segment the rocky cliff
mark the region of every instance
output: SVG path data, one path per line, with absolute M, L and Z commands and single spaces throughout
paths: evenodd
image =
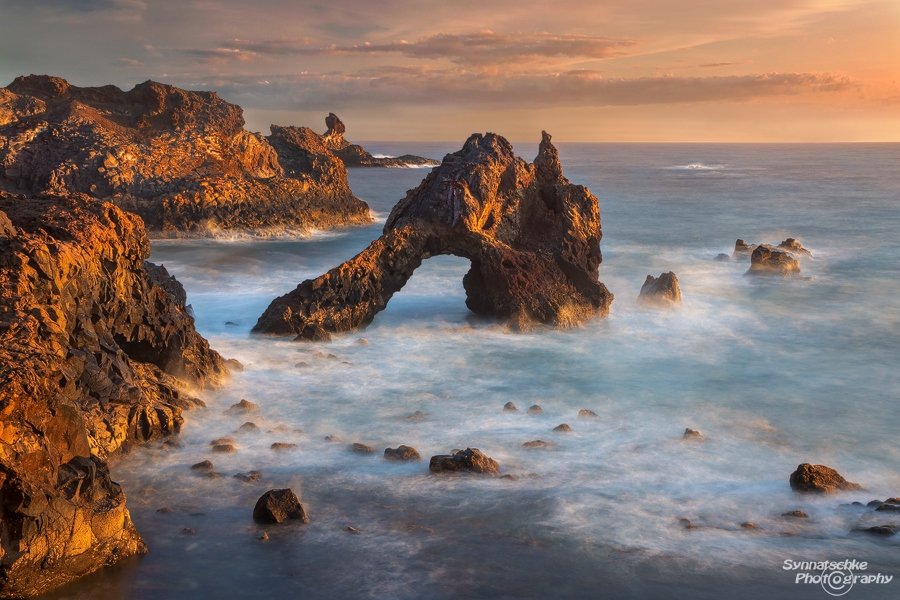
M 509 142 L 496 134 L 472 135 L 460 151 L 446 156 L 442 164 L 393 208 L 381 236 L 359 255 L 315 279 L 302 282 L 294 291 L 274 300 L 255 325 L 255 333 L 293 334 L 302 339 L 317 339 L 368 324 L 404 284 L 425 258 L 448 253 L 470 259 L 472 267 L 463 279 L 469 309 L 479 314 L 496 316 L 523 325 L 535 321 L 570 327 L 594 316 L 605 316 L 614 297 L 598 279 L 601 232 L 598 200 L 585 187 L 568 183 L 549 135 L 545 133 L 533 165 L 515 156 Z
M 153 235 L 208 234 L 223 230 L 266 230 L 319 228 L 370 222 L 368 206 L 351 194 L 345 170 L 324 145 L 308 151 L 324 155 L 321 164 L 330 164 L 332 168 L 318 171 L 295 169 L 286 173 L 274 148 L 260 135 L 245 131 L 242 109 L 209 92 L 193 92 L 150 81 L 138 85 L 126 93 L 114 86 L 79 88 L 59 78 L 46 76 L 20 77 L 0 92 L 0 189 L 18 193 L 82 193 L 111 202 L 142 217 Z
M 346 129 L 344 124 L 334 113 L 330 113 L 326 119 L 327 131 L 321 138 L 325 146 L 339 158 L 348 167 L 385 167 L 394 168 L 436 166 L 441 162 L 431 159 L 408 154 L 395 157 L 375 157 L 365 150 L 362 146 L 350 143 L 343 137 Z
M 121 487 L 110 479 L 107 460 L 136 443 L 177 432 L 182 424 L 182 409 L 200 403 L 184 390 L 216 385 L 228 374 L 222 359 L 195 330 L 193 320 L 174 296 L 153 282 L 144 267 L 150 249 L 141 220 L 109 204 L 80 195 L 25 198 L 0 192 L 0 597 L 30 596 L 57 586 L 130 555 L 146 551 L 142 539 L 131 522 Z

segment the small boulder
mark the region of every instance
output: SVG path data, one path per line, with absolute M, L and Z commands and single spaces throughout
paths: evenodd
M 782 514 L 781 516 L 787 518 L 800 518 L 805 519 L 809 517 L 804 511 L 800 510 L 793 510 L 795 511 L 790 511 Z
M 363 338 L 358 338 L 354 343 L 354 345 L 365 346 L 369 346 L 369 343 L 367 339 Z
M 752 522 L 746 521 L 748 522 L 744 522 L 739 526 L 743 529 L 750 530 L 759 530 L 760 528 L 758 525 Z
M 875 499 L 866 504 L 866 506 L 872 508 L 876 508 L 884 504 L 882 501 Z
M 751 256 L 751 266 L 745 274 L 750 275 L 780 276 L 786 278 L 795 278 L 800 277 L 800 267 L 798 261 L 787 253 L 772 249 L 764 246 L 758 246 L 753 252 Z
M 506 403 L 503 407 L 503 412 L 518 412 L 518 409 L 514 403 L 510 401 Z
M 585 409 L 581 409 L 578 413 L 577 417 L 581 419 L 598 419 L 600 418 L 598 414 L 591 410 Z
M 275 451 L 281 452 L 292 451 L 298 449 L 298 445 L 294 443 L 277 442 L 272 444 L 271 444 L 270 448 Z
M 203 461 L 195 464 L 190 467 L 191 470 L 203 472 L 210 472 L 214 471 L 214 466 L 212 462 L 208 460 Z
M 269 490 L 258 499 L 253 511 L 253 518 L 256 522 L 266 524 L 280 523 L 286 520 L 299 520 L 303 523 L 309 523 L 309 519 L 304 508 L 291 488 Z
M 553 432 L 562 433 L 566 433 L 571 432 L 571 427 L 567 424 L 563 423 L 554 428 L 553 427 Z
M 167 514 L 175 512 L 172 508 L 168 507 L 162 507 L 164 508 L 157 509 L 157 511 L 155 512 L 162 514 Z
M 900 505 L 885 502 L 876 508 L 876 511 L 881 512 L 900 512 Z
M 375 452 L 372 447 L 361 443 L 353 443 L 351 447 L 352 451 L 356 453 L 365 454 L 370 454 Z
M 528 409 L 525 414 L 531 415 L 542 414 L 543 410 L 540 406 L 535 404 L 528 408 Z
M 680 518 L 679 521 L 680 526 L 685 529 L 689 530 L 693 530 L 697 528 L 695 524 L 691 520 L 687 518 Z
M 808 463 L 802 463 L 790 477 L 790 486 L 796 492 L 830 493 L 838 491 L 857 490 L 863 489 L 860 485 L 846 480 L 835 470 L 823 465 L 812 465 Z
M 246 422 L 240 426 L 237 431 L 241 433 L 256 433 L 260 431 L 259 427 L 255 423 L 251 422 Z
M 745 258 L 749 258 L 758 246 L 757 244 L 748 244 L 742 239 L 735 240 L 736 241 L 732 256 L 737 259 Z
M 702 435 L 699 431 L 690 428 L 686 428 L 682 437 L 682 439 L 689 439 L 693 440 L 700 439 L 704 439 Z
M 384 458 L 387 460 L 401 462 L 408 462 L 421 461 L 421 457 L 416 449 L 405 445 L 401 445 L 396 448 L 386 448 L 384 452 Z
M 661 306 L 669 306 L 681 302 L 682 298 L 681 292 L 676 275 L 672 272 L 668 272 L 660 275 L 658 278 L 648 275 L 641 289 L 637 300 L 639 304 Z
M 228 444 L 235 445 L 237 442 L 233 438 L 229 437 L 222 437 L 224 438 L 219 438 L 211 441 L 210 444 L 211 446 L 220 445 L 224 445 Z
M 240 402 L 233 405 L 226 411 L 226 414 L 237 415 L 251 413 L 255 413 L 259 411 L 259 405 L 248 401 L 243 398 Z
M 261 472 L 253 470 L 245 473 L 238 473 L 233 476 L 234 479 L 237 479 L 246 483 L 255 483 L 259 481 L 261 477 Z
M 499 464 L 493 459 L 487 456 L 477 449 L 469 448 L 451 455 L 438 455 L 430 457 L 429 472 L 436 473 L 461 472 L 495 476 L 499 476 L 501 473 Z
M 217 453 L 233 453 L 237 452 L 237 448 L 231 444 L 219 444 L 212 447 L 212 452 Z
M 523 444 L 522 447 L 526 449 L 545 449 L 554 447 L 556 444 L 552 442 L 549 442 L 541 440 L 533 440 L 535 441 L 530 441 Z
M 339 437 L 341 436 L 333 435 L 329 435 L 324 437 L 324 441 L 331 443 L 339 443 L 343 440 Z
M 882 525 L 870 527 L 864 530 L 866 532 L 875 535 L 884 536 L 886 537 L 896 535 L 898 527 L 894 524 L 884 524 Z
M 429 415 L 423 411 L 417 410 L 415 412 L 405 417 L 406 420 L 410 420 L 417 421 L 426 419 Z
M 802 246 L 800 242 L 793 238 L 788 238 L 780 243 L 777 247 L 792 254 L 812 257 L 811 252 Z

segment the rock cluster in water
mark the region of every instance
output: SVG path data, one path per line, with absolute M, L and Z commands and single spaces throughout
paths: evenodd
M 473 134 L 460 151 L 446 156 L 442 164 L 393 208 L 381 236 L 363 252 L 316 279 L 304 281 L 295 290 L 273 301 L 257 322 L 254 333 L 292 334 L 301 339 L 322 339 L 334 332 L 346 331 L 369 324 L 426 258 L 447 253 L 469 259 L 472 267 L 463 279 L 468 308 L 478 314 L 500 317 L 523 326 L 535 321 L 567 327 L 607 313 L 614 297 L 598 279 L 601 232 L 598 200 L 583 186 L 573 185 L 564 177 L 558 155 L 549 135 L 544 132 L 538 155 L 532 165 L 515 156 L 511 144 L 501 136 Z
M 147 80 L 126 93 L 114 86 L 79 88 L 55 76 L 22 76 L 0 91 L 0 189 L 20 193 L 81 193 L 113 202 L 119 207 L 140 215 L 153 235 L 206 234 L 235 229 L 310 229 L 371 222 L 367 205 L 352 195 L 343 163 L 320 142 L 303 146 L 303 139 L 283 158 L 271 143 L 281 141 L 275 127 L 269 139 L 245 130 L 242 109 L 219 98 L 215 93 L 189 91 Z
M 344 165 L 351 168 L 356 167 L 391 167 L 398 168 L 414 166 L 439 166 L 439 161 L 412 155 L 402 155 L 398 157 L 385 157 L 379 158 L 375 157 L 360 146 L 349 142 L 343 137 L 346 129 L 344 124 L 334 113 L 330 113 L 326 119 L 327 132 L 321 138 L 330 151 L 343 161 Z
M 32 596 L 146 549 L 130 519 L 121 487 L 110 479 L 106 461 L 136 443 L 177 432 L 182 423 L 181 409 L 202 403 L 184 392 L 185 386 L 216 385 L 228 374 L 223 360 L 197 332 L 182 302 L 152 280 L 144 263 L 150 248 L 141 220 L 109 204 L 78 195 L 25 198 L 0 192 L 0 383 L 0 597 Z
M 859 484 L 850 482 L 845 479 L 835 470 L 823 465 L 814 465 L 807 463 L 803 463 L 790 475 L 790 487 L 796 492 L 831 493 L 838 491 L 861 490 L 862 488 Z

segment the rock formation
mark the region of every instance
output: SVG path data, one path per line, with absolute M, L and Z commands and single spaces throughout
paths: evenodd
M 845 480 L 835 469 L 822 465 L 812 465 L 808 463 L 803 463 L 790 475 L 790 487 L 796 492 L 833 493 L 837 491 L 862 490 L 861 485 Z
M 648 275 L 640 291 L 637 301 L 640 304 L 662 306 L 670 306 L 681 302 L 682 297 L 681 292 L 676 275 L 672 271 L 661 274 L 658 278 Z
M 344 124 L 334 113 L 330 113 L 326 119 L 327 131 L 321 138 L 327 148 L 343 161 L 345 167 L 387 167 L 400 168 L 414 166 L 436 166 L 441 163 L 435 160 L 413 155 L 404 155 L 397 157 L 387 157 L 377 158 L 358 145 L 350 143 L 343 136 L 346 130 Z
M 152 235 L 205 234 L 237 229 L 267 230 L 320 228 L 371 222 L 367 205 L 351 195 L 344 166 L 321 144 L 296 151 L 307 155 L 305 164 L 316 166 L 305 170 L 296 160 L 291 169 L 284 167 L 275 149 L 262 136 L 245 131 L 241 107 L 225 102 L 213 92 L 192 92 L 147 80 L 126 93 L 114 86 L 79 88 L 55 76 L 21 76 L 0 92 L 0 189 L 20 193 L 81 193 L 113 202 L 118 206 L 141 216 Z
M 294 291 L 274 300 L 257 322 L 254 333 L 292 334 L 301 339 L 319 339 L 329 332 L 347 331 L 368 324 L 425 260 L 435 255 L 451 254 L 469 259 L 472 267 L 463 279 L 468 308 L 478 314 L 494 316 L 525 326 L 534 321 L 568 327 L 607 313 L 613 296 L 598 279 L 601 232 L 598 200 L 585 187 L 568 183 L 549 135 L 544 132 L 539 153 L 532 165 L 515 156 L 509 142 L 497 134 L 472 135 L 460 151 L 446 156 L 441 166 L 430 173 L 421 184 L 394 207 L 384 227 L 383 235 L 358 255 L 316 279 L 304 281 Z
M 732 254 L 732 258 L 739 259 L 744 259 L 751 258 L 754 251 L 760 246 L 775 251 L 785 252 L 791 255 L 795 258 L 800 258 L 804 257 L 811 258 L 812 254 L 809 250 L 803 247 L 801 243 L 794 238 L 788 238 L 776 246 L 769 244 L 748 244 L 742 239 L 736 240 L 735 246 Z M 728 255 L 720 254 L 716 259 L 727 260 Z M 725 259 L 719 259 L 724 256 Z
M 194 321 L 167 291 L 155 284 L 144 267 L 150 249 L 141 220 L 111 205 L 84 196 L 24 198 L 0 192 L 0 223 L 8 223 L 0 240 L 0 597 L 21 597 L 39 593 L 146 549 L 131 521 L 122 489 L 110 479 L 107 460 L 136 443 L 177 432 L 182 424 L 181 410 L 201 402 L 184 393 L 185 386 L 215 385 L 228 374 L 221 358 L 194 329 Z
M 429 465 L 430 473 L 468 473 L 494 476 L 498 476 L 502 473 L 499 464 L 493 459 L 487 456 L 477 449 L 469 448 L 461 450 L 449 455 L 437 455 L 431 457 Z
M 257 522 L 263 524 L 276 524 L 288 520 L 298 520 L 304 524 L 310 522 L 305 510 L 294 493 L 290 488 L 269 490 L 258 499 L 253 511 L 253 519 Z
M 800 267 L 798 261 L 786 252 L 782 252 L 777 250 L 773 250 L 766 246 L 759 246 L 754 249 L 751 258 L 751 265 L 745 275 L 772 275 L 781 276 L 787 278 L 796 278 L 800 277 Z

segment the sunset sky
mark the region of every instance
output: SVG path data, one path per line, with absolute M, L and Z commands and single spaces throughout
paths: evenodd
M 324 114 L 334 111 L 346 122 L 350 140 L 461 140 L 474 131 L 494 131 L 514 140 L 535 140 L 545 128 L 559 141 L 900 141 L 900 0 L 622 0 L 534 2 L 526 0 L 360 0 L 327 2 L 272 0 L 0 0 L 0 86 L 21 74 L 57 74 L 78 86 L 114 84 L 126 90 L 147 78 L 191 89 L 213 90 L 244 107 L 249 130 L 268 132 L 268 124 L 305 125 L 324 131 Z

